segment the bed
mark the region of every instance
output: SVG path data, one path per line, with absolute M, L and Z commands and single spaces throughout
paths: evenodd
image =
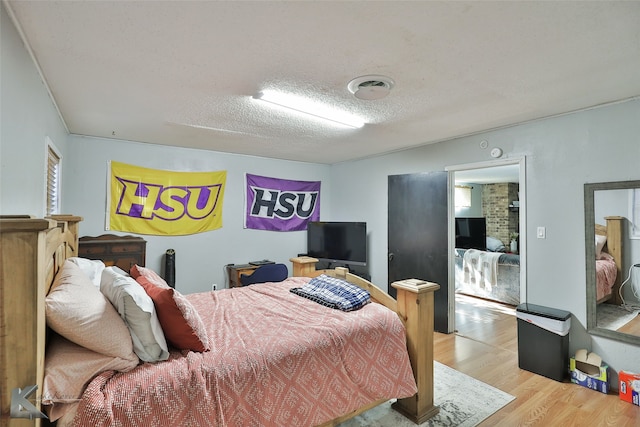
M 249 420 L 258 419 L 258 425 L 335 425 L 390 399 L 398 398 L 393 407 L 418 424 L 439 412 L 433 404 L 433 293 L 439 285 L 414 279 L 403 280 L 392 284 L 398 291 L 398 299 L 394 300 L 374 285 L 341 269 L 316 271 L 314 258 L 293 257 L 293 277 L 284 282 L 186 296 L 206 327 L 211 347 L 208 351 L 170 349 L 167 361 L 140 363 L 126 372 L 108 370 L 99 374 L 87 385 L 80 401 L 71 403 L 76 407 L 75 420 L 106 426 L 105 414 L 128 408 L 120 420 L 133 416 L 148 425 L 192 424 L 247 425 Z M 2 425 L 40 425 L 40 419 L 28 422 L 10 417 L 12 392 L 35 384 L 39 388 L 30 398 L 36 408 L 41 409 L 42 394 L 46 368 L 53 358 L 51 347 L 60 337 L 47 329 L 45 321 L 45 296 L 58 292 L 61 274 L 69 269 L 67 258 L 77 256 L 79 218 L 67 215 L 43 219 L 13 217 L 1 219 L 0 265 L 3 283 L 0 344 L 2 349 L 0 361 L 2 408 Z M 352 313 L 324 308 L 289 291 L 324 275 L 344 279 L 368 291 L 373 302 Z M 274 347 L 270 353 L 259 342 L 274 329 L 260 326 L 260 319 L 279 316 L 290 324 L 302 318 L 307 326 L 327 323 L 334 330 L 351 330 L 355 340 L 352 344 L 332 333 L 321 339 L 325 355 L 315 355 L 303 362 L 295 357 L 310 352 L 306 342 L 324 334 L 312 330 L 279 334 L 277 342 L 266 340 Z M 211 396 L 224 389 L 212 384 L 204 369 L 211 360 L 225 361 L 220 367 L 235 388 L 225 389 L 223 398 L 215 401 L 217 410 L 210 409 Z M 136 379 L 138 386 L 130 386 L 126 403 L 102 404 L 107 400 L 118 398 L 106 393 L 107 389 L 126 389 L 121 380 L 128 375 Z M 278 375 L 271 375 L 256 365 L 259 358 L 280 360 Z M 342 372 L 320 362 L 320 358 L 349 359 L 350 365 L 339 365 Z M 243 367 L 255 376 L 249 381 L 237 375 L 232 365 Z M 170 418 L 185 410 L 181 401 L 191 405 L 188 412 L 199 413 L 191 418 Z M 157 367 L 178 361 L 170 374 L 151 371 Z M 331 340 L 338 342 L 347 353 L 332 355 Z M 226 304 L 225 300 L 237 300 L 233 308 L 212 310 L 214 306 Z M 369 359 L 356 357 L 357 347 L 370 350 Z M 360 319 L 369 317 L 374 321 L 360 331 Z M 253 310 L 247 305 L 250 300 L 258 301 L 262 311 Z M 362 386 L 357 393 L 347 388 L 347 382 Z M 296 382 L 308 388 L 306 392 L 295 391 Z M 323 313 L 323 323 L 314 320 L 317 313 Z M 241 334 L 236 333 L 243 323 L 249 327 Z M 183 378 L 188 383 L 176 386 L 173 382 Z M 104 340 L 117 333 L 111 327 Z M 188 390 L 187 394 L 174 392 L 182 388 Z M 270 381 L 270 376 L 280 378 L 279 382 Z M 328 379 L 329 383 L 320 382 L 320 377 Z M 400 343 L 402 350 L 393 349 Z M 378 361 L 381 369 L 373 367 Z M 266 384 L 266 391 L 259 388 Z
M 622 238 L 622 224 L 625 217 L 615 216 L 605 217 L 606 225 L 596 224 L 595 227 L 596 281 L 596 300 L 597 304 L 605 302 L 619 306 L 622 302 L 619 293 L 622 276 L 623 251 Z
M 485 251 L 470 249 L 463 249 L 455 248 L 455 292 L 511 305 L 518 305 L 520 301 L 520 258 L 519 254 Z

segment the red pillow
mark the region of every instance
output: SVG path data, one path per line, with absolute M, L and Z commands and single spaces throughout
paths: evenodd
M 154 272 L 149 273 L 147 268 L 136 266 L 132 266 L 130 273 L 145 290 L 154 303 L 159 321 L 165 335 L 166 340 L 174 347 L 183 350 L 191 350 L 201 352 L 209 350 L 209 342 L 203 322 L 195 309 L 187 299 L 175 289 L 156 284 L 153 280 Z

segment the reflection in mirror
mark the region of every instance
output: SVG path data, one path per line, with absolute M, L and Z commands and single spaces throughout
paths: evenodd
M 623 181 L 617 182 L 585 184 L 585 231 L 587 286 L 587 329 L 593 334 L 640 345 L 640 267 L 640 185 L 640 181 Z

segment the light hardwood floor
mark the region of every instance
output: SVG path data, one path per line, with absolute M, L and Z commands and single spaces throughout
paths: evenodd
M 640 407 L 622 401 L 614 394 L 605 395 L 569 382 L 558 382 L 519 368 L 517 352 L 517 321 L 514 308 L 467 297 L 457 298 L 456 321 L 458 332 L 454 334 L 435 333 L 434 346 L 434 359 L 479 380 L 515 396 L 515 400 L 483 422 L 480 426 L 617 426 L 640 426 Z
M 622 327 L 617 330 L 620 332 L 635 335 L 637 336 L 640 335 L 640 315 L 638 315 L 631 321 Z

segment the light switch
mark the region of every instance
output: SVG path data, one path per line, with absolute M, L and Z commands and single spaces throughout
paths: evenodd
M 541 239 L 545 239 L 546 237 L 546 228 L 541 226 L 539 227 L 537 227 L 537 238 Z

